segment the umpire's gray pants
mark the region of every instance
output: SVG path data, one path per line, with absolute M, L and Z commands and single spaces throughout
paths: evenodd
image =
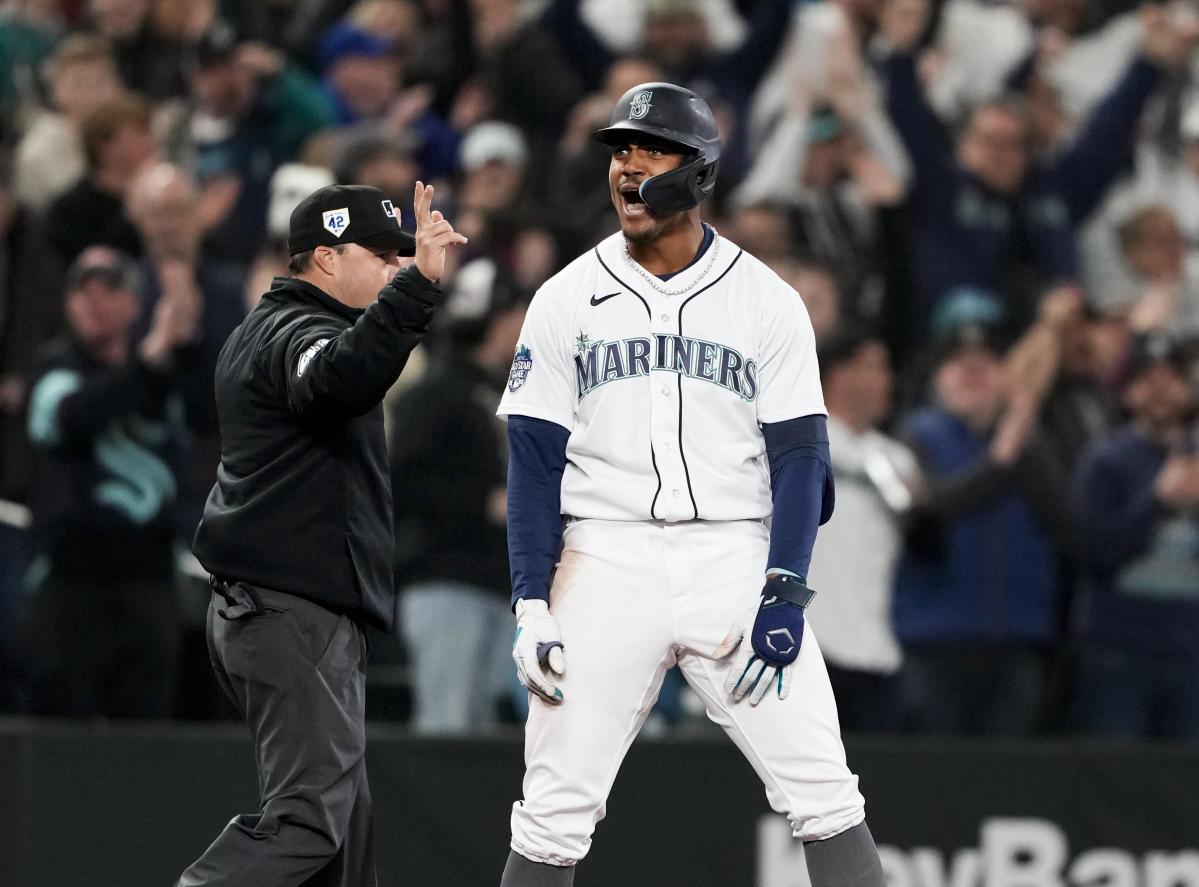
M 366 639 L 356 621 L 295 596 L 242 583 L 214 583 L 215 592 L 209 606 L 207 633 L 211 660 L 219 683 L 248 723 L 254 739 L 262 810 L 234 817 L 202 856 L 182 874 L 178 887 L 213 885 L 226 887 L 282 887 L 293 884 L 320 887 L 376 887 L 371 803 L 364 760 L 365 742 L 364 716 Z

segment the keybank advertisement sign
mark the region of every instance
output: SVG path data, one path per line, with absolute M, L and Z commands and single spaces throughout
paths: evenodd
M 1190 846 L 1173 849 L 1158 849 L 1137 853 L 1113 846 L 1071 847 L 1065 828 L 1048 819 L 995 817 L 980 822 L 977 845 L 948 851 L 926 846 L 899 847 L 880 842 L 879 851 L 889 887 L 1199 887 L 1199 822 L 1190 822 L 1196 837 Z M 792 838 L 790 826 L 782 816 L 762 816 L 758 826 L 757 887 L 810 887 L 803 863 L 802 844 Z

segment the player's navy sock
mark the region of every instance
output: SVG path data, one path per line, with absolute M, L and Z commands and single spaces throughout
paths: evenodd
M 564 867 L 532 861 L 511 850 L 503 874 L 500 887 L 572 887 L 574 880 L 575 866 Z
M 831 838 L 805 843 L 804 850 L 810 881 L 813 887 L 885 887 L 885 880 L 875 843 L 865 821 Z

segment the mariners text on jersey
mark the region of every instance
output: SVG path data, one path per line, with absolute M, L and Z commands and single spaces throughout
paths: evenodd
M 580 400 L 600 385 L 632 377 L 648 376 L 653 369 L 677 373 L 689 378 L 711 382 L 751 402 L 755 398 L 758 388 L 756 362 L 730 347 L 717 343 L 674 334 L 656 334 L 651 337 L 634 337 L 611 342 L 592 341 L 581 331 L 575 341 L 576 353 L 574 358 L 577 380 L 577 395 Z

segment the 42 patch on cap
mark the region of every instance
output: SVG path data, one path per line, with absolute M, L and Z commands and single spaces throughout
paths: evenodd
M 322 223 L 323 227 L 335 236 L 340 238 L 350 223 L 350 218 L 347 206 L 341 208 L 329 210 L 322 213 Z

